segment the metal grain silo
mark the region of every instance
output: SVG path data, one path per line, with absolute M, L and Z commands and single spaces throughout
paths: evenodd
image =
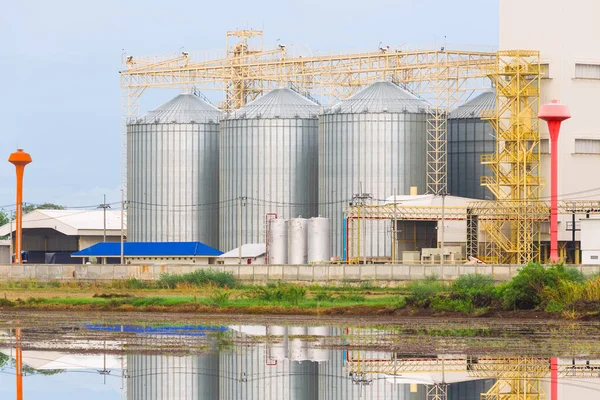
M 289 230 L 288 237 L 288 262 L 291 264 L 306 264 L 308 256 L 308 220 L 304 218 L 293 218 L 288 221 L 288 226 Z
M 222 112 L 194 95 L 182 94 L 127 125 L 128 153 L 128 241 L 200 241 L 214 247 L 218 247 L 219 121 L 222 117 Z
M 160 400 L 164 399 L 183 400 L 199 397 L 198 360 L 196 356 L 188 356 L 180 357 L 165 355 L 127 354 L 127 361 L 128 376 L 127 383 L 128 400 Z M 214 373 L 216 382 L 219 377 Z
M 317 146 L 319 105 L 290 89 L 285 88 L 272 91 L 234 112 L 221 123 L 220 150 L 220 200 L 221 204 L 220 221 L 220 247 L 229 250 L 246 243 L 259 243 L 264 241 L 266 213 L 276 213 L 279 217 L 288 218 L 299 215 L 310 217 L 317 215 Z
M 268 346 L 264 343 L 255 343 L 251 341 L 230 352 L 221 351 L 219 365 L 221 371 L 220 376 L 219 399 L 236 400 L 277 400 L 281 399 L 298 400 L 312 400 L 317 399 L 319 364 L 308 360 L 294 361 L 289 358 L 274 358 L 273 354 L 269 354 Z
M 410 186 L 416 186 L 421 194 L 426 190 L 426 145 L 427 103 L 404 89 L 390 82 L 378 82 L 366 88 L 324 113 L 319 120 L 319 213 L 332 220 L 332 255 L 342 256 L 343 208 L 361 191 L 370 195 L 374 203 L 395 194 L 410 194 Z M 364 225 L 365 229 L 361 238 L 361 256 L 391 256 L 391 242 L 390 227 L 388 221 L 371 221 Z
M 448 178 L 448 188 L 449 194 L 456 196 L 480 199 L 495 199 L 488 188 L 481 186 L 480 182 L 481 176 L 492 176 L 492 170 L 486 165 L 482 165 L 480 161 L 481 154 L 494 153 L 496 144 L 495 133 L 490 123 L 482 118 L 482 113 L 486 111 L 495 110 L 496 96 L 494 91 L 490 90 L 482 93 L 451 112 L 448 121 L 448 142 L 447 146 Z

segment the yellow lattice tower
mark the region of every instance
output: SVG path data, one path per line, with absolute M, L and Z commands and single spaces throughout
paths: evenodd
M 495 206 L 497 210 L 495 218 L 480 219 L 481 227 L 486 233 L 488 238 L 485 248 L 484 258 L 489 262 L 511 263 L 520 264 L 539 259 L 539 216 L 537 202 L 539 198 L 541 182 L 539 174 L 539 132 L 537 114 L 539 99 L 540 68 L 538 51 L 499 51 L 494 70 L 489 75 L 496 87 L 496 111 L 487 117 L 496 132 L 496 152 L 492 154 L 482 155 L 482 163 L 488 165 L 493 173 L 493 177 L 482 177 L 482 185 L 488 187 L 496 197 Z M 490 213 L 495 213 L 492 206 Z
M 224 111 L 228 112 L 239 108 L 256 98 L 264 90 L 259 82 L 251 79 L 248 75 L 246 66 L 250 58 L 264 55 L 263 44 L 263 31 L 251 30 L 240 30 L 228 31 L 226 34 L 226 47 L 227 51 L 226 58 L 230 64 L 230 76 L 226 83 Z M 251 39 L 259 40 L 259 43 L 252 45 Z M 285 48 L 281 57 L 285 59 Z M 236 39 L 231 43 L 232 39 Z

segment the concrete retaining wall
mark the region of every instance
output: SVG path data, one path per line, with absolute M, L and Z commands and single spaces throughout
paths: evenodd
M 422 279 L 435 274 L 440 280 L 453 280 L 462 275 L 476 273 L 493 276 L 496 281 L 506 281 L 513 277 L 521 266 L 515 265 L 374 265 L 342 265 L 338 264 L 324 265 L 93 265 L 42 265 L 26 264 L 24 265 L 0 265 L 0 281 L 29 279 L 42 280 L 84 281 L 106 281 L 133 278 L 144 280 L 156 280 L 164 273 L 179 274 L 187 273 L 201 269 L 210 269 L 218 271 L 229 271 L 237 278 L 243 281 L 257 283 L 280 281 L 337 284 L 347 282 L 371 281 L 375 284 L 392 285 L 408 281 Z M 575 267 L 587 275 L 600 273 L 600 265 L 579 265 Z

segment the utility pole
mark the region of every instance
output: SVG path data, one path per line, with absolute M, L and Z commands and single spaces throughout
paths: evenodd
M 364 215 L 362 215 L 362 207 L 366 204 L 366 200 L 373 198 L 369 193 L 363 193 L 362 188 L 362 182 L 359 182 L 359 193 L 353 196 L 353 205 L 358 206 L 359 213 L 358 222 L 359 225 L 357 230 L 358 234 L 358 262 L 360 265 L 361 243 L 361 235 L 360 231 L 361 229 L 361 225 L 364 226 Z M 364 261 L 366 265 L 366 258 L 365 256 Z
M 16 400 L 23 400 L 23 371 L 22 348 L 22 329 L 18 324 L 15 330 L 15 342 L 16 362 L 15 366 L 16 384 Z M 19 322 L 16 323 L 19 324 Z
M 397 230 L 397 192 L 395 187 L 394 190 L 394 215 L 392 221 L 393 226 L 392 229 L 392 264 L 396 263 L 397 256 L 396 254 L 398 245 Z
M 103 202 L 102 204 L 98 206 L 98 208 L 102 208 L 103 210 L 104 225 L 103 226 L 103 242 L 106 242 L 106 210 L 111 207 L 110 205 L 106 203 L 106 195 L 104 194 L 103 198 Z
M 9 216 L 10 228 L 9 239 L 10 237 L 10 258 L 12 264 L 12 256 L 14 252 L 13 240 L 12 227 L 12 223 L 14 215 L 12 211 L 11 211 Z
M 125 207 L 124 194 L 123 189 L 121 189 L 121 235 L 120 240 L 121 244 L 120 249 L 120 261 L 121 265 L 125 265 L 124 258 L 124 211 Z
M 238 200 L 238 221 L 237 225 L 238 229 L 238 264 L 241 265 L 242 253 L 242 231 L 241 227 L 242 221 L 242 206 L 246 204 L 242 202 L 247 199 L 245 198 L 247 197 L 239 197 Z

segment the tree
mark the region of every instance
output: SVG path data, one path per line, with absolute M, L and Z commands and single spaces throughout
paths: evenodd
M 51 203 L 44 203 L 39 205 L 29 204 L 25 204 L 23 207 L 23 214 L 26 214 L 32 211 L 37 210 L 64 210 L 64 207 L 62 206 Z
M 6 224 L 10 221 L 8 214 L 5 210 L 0 210 L 0 226 L 2 226 Z

